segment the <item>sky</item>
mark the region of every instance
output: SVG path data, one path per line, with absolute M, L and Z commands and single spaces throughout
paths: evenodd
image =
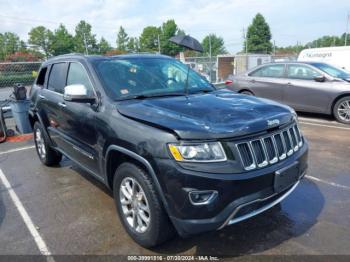
M 24 40 L 28 40 L 28 33 L 32 27 L 43 25 L 53 31 L 62 22 L 72 34 L 74 31 L 74 27 L 82 19 L 92 24 L 93 32 L 99 39 L 102 35 L 114 46 L 119 26 L 124 26 L 129 36 L 139 36 L 143 28 L 150 25 L 159 26 L 168 19 L 175 19 L 177 25 L 187 33 L 201 41 L 206 34 L 214 33 L 224 38 L 226 48 L 231 53 L 241 51 L 243 43 L 243 29 L 247 29 L 253 18 L 258 12 L 262 13 L 270 26 L 273 40 L 277 46 L 293 45 L 298 42 L 304 44 L 324 35 L 339 35 L 345 32 L 347 15 L 350 10 L 350 0 L 319 0 L 313 1 L 305 0 L 188 0 L 86 0 L 0 0 L 0 33 L 10 31 L 19 35 Z

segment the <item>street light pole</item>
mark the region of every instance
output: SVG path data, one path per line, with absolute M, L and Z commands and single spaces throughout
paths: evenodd
M 212 51 L 211 38 L 211 34 L 209 34 L 209 49 L 210 65 L 210 70 L 209 74 L 210 82 L 212 82 L 212 63 L 211 65 L 212 59 Z
M 83 32 L 84 43 L 86 55 L 88 55 L 88 51 L 86 39 L 85 32 Z
M 158 51 L 160 55 L 161 53 L 160 42 L 160 38 L 158 33 Z
M 347 46 L 347 40 L 349 28 L 350 13 L 350 12 L 348 12 L 347 17 L 346 29 L 345 36 L 345 46 Z

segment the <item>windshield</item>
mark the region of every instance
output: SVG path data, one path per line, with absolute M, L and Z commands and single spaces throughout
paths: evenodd
M 109 93 L 114 99 L 127 99 L 134 98 L 138 96 L 150 96 L 185 95 L 186 78 L 189 71 L 188 80 L 188 93 L 191 94 L 204 91 L 205 92 L 214 90 L 214 87 L 203 77 L 182 63 L 174 59 L 162 58 L 118 58 L 110 60 L 104 60 L 96 61 L 94 65 L 98 74 Z
M 332 76 L 338 78 L 345 79 L 349 79 L 350 77 L 350 72 L 348 72 L 342 69 L 338 68 L 335 67 L 325 63 L 313 63 L 312 65 Z

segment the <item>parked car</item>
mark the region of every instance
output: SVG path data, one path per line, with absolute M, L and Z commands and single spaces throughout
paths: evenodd
M 297 111 L 320 113 L 332 115 L 340 122 L 350 125 L 350 73 L 325 63 L 317 62 L 285 62 L 281 63 L 270 63 L 255 68 L 242 75 L 230 76 L 226 83 L 228 88 L 243 94 L 252 95 L 271 99 L 288 105 L 292 107 Z
M 38 156 L 42 163 L 48 166 L 57 165 L 65 155 L 112 190 L 120 220 L 131 237 L 142 246 L 151 247 L 169 239 L 176 232 L 183 236 L 219 229 L 246 219 L 267 210 L 281 201 L 293 191 L 306 172 L 308 146 L 299 129 L 295 112 L 291 108 L 272 101 L 242 95 L 226 90 L 217 90 L 204 78 L 184 64 L 166 56 L 142 54 L 110 57 L 74 55 L 65 55 L 50 59 L 43 63 L 38 76 L 30 92 L 31 100 L 30 118 L 34 131 L 34 139 Z

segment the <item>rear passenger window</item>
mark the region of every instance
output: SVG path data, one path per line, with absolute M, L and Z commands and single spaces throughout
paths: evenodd
M 58 63 L 52 65 L 49 77 L 48 84 L 48 89 L 55 92 L 63 94 L 65 85 L 66 85 L 67 64 L 68 63 Z
M 249 74 L 249 76 L 262 77 L 280 78 L 284 77 L 284 71 L 285 67 L 284 64 L 280 64 L 276 65 L 270 65 L 262 67 L 253 72 Z
M 38 76 L 36 83 L 36 85 L 40 86 L 44 86 L 45 82 L 45 78 L 47 70 L 47 67 L 43 67 L 45 68 L 41 68 L 41 69 Z
M 88 95 L 93 96 L 94 92 L 93 93 L 93 88 L 91 82 L 90 82 L 88 74 L 86 70 L 81 64 L 77 63 L 70 63 L 67 80 L 67 85 L 80 84 L 84 85 L 87 89 L 88 91 Z

